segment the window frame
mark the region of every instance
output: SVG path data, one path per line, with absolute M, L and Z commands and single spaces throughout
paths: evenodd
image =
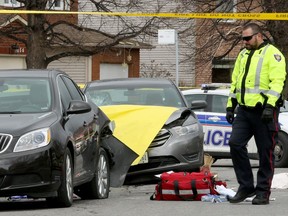
M 70 10 L 70 0 L 48 0 L 47 3 L 47 9 L 54 10 Z M 58 6 L 54 6 L 57 4 L 60 3 L 60 5 Z
M 216 5 L 221 4 L 218 2 L 225 1 L 221 7 L 219 7 L 215 8 L 215 12 L 218 13 L 237 13 L 237 9 L 236 4 L 237 6 L 237 0 L 216 0 Z M 231 6 L 233 6 L 231 11 L 226 11 L 222 9 L 225 8 L 226 8 L 227 3 L 230 4 L 232 3 L 233 5 Z M 234 22 L 237 20 L 233 19 L 224 19 L 226 20 L 221 19 L 220 22 Z
M 23 5 L 23 3 L 21 3 L 15 0 L 4 0 L 4 3 L 2 3 L 3 6 L 8 7 L 19 7 Z M 16 3 L 13 3 L 14 2 Z
M 225 5 L 233 3 L 232 4 L 231 6 L 235 6 L 237 4 L 237 0 L 216 0 L 217 3 L 215 4 L 218 5 L 218 2 L 225 1 L 225 2 L 221 4 L 221 7 L 219 7 L 215 8 L 215 12 L 220 13 L 233 13 L 237 12 L 237 8 L 236 7 L 232 7 L 231 10 L 228 11 L 222 9 L 224 8 L 227 8 L 227 6 Z
M 46 8 L 52 10 L 64 10 L 69 11 L 70 9 L 70 0 L 53 0 L 48 0 Z M 15 0 L 4 0 L 2 4 L 1 2 L 0 5 L 4 6 L 5 7 L 20 7 L 24 5 L 24 4 L 19 2 Z M 56 1 L 56 4 L 60 4 L 59 6 L 55 6 L 55 1 Z M 16 3 L 13 3 L 14 2 Z

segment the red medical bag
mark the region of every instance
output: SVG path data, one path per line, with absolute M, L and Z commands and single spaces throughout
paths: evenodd
M 154 194 L 149 198 L 152 200 L 177 200 L 196 201 L 200 201 L 203 195 L 212 194 L 218 194 L 215 189 L 215 185 L 224 185 L 226 188 L 226 183 L 221 181 L 216 181 L 216 176 L 208 172 L 177 172 L 169 173 L 165 172 L 160 175 L 161 181 L 155 186 L 155 190 Z

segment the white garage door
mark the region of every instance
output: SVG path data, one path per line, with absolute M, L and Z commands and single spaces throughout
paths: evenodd
M 122 64 L 109 64 L 104 63 L 100 64 L 100 78 L 101 80 L 105 79 L 120 78 L 128 78 L 128 66 L 126 65 L 123 66 Z
M 61 70 L 65 72 L 71 76 L 74 81 L 78 83 L 84 83 L 88 81 L 90 81 L 91 73 L 91 58 L 89 57 L 67 57 L 51 62 L 48 66 L 48 68 L 52 69 L 57 69 Z
M 25 58 L 24 56 L 0 56 L 0 69 L 26 69 L 26 65 Z

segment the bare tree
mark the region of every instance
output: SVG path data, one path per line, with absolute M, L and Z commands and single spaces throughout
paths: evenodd
M 8 38 L 25 45 L 27 49 L 26 63 L 28 68 L 46 68 L 49 63 L 60 58 L 71 56 L 86 56 L 93 55 L 115 46 L 121 42 L 135 37 L 145 31 L 146 28 L 154 22 L 155 18 L 151 18 L 142 23 L 141 26 L 135 25 L 133 26 L 124 24 L 126 27 L 122 30 L 114 34 L 107 33 L 98 29 L 93 29 L 78 25 L 76 15 L 62 15 L 32 14 L 23 15 L 27 22 L 27 26 L 18 26 L 8 25 L 4 28 L 0 28 L 0 36 Z M 17 0 L 17 2 L 21 3 L 21 6 L 13 9 L 19 9 L 31 11 L 43 11 L 51 10 L 56 1 L 40 0 Z M 107 3 L 117 5 L 116 1 L 99 1 L 91 0 L 91 3 L 95 5 L 98 11 L 103 11 L 108 12 L 106 5 Z M 70 0 L 69 3 L 69 7 L 78 10 L 78 1 Z M 8 22 L 16 14 L 12 14 L 4 17 Z M 117 18 L 121 20 L 121 16 Z
M 283 53 L 287 61 L 288 58 L 288 42 L 286 36 L 288 32 L 288 28 L 287 21 L 255 20 L 239 20 L 241 19 L 234 20 L 212 19 L 200 19 L 196 21 L 195 32 L 195 36 L 197 39 L 195 44 L 189 44 L 189 46 L 193 46 L 195 50 L 194 56 L 187 56 L 187 58 L 195 58 L 197 75 L 200 76 L 204 76 L 208 74 L 211 76 L 212 62 L 230 57 L 235 58 L 242 47 L 241 36 L 242 26 L 249 22 L 256 22 L 262 26 L 266 39 L 280 49 Z M 193 0 L 188 2 L 196 7 L 192 10 L 203 13 L 226 12 L 251 13 L 251 12 L 258 13 L 279 13 L 287 12 L 288 6 L 288 1 L 282 0 L 248 0 L 226 1 L 217 1 Z M 284 93 L 285 98 L 288 98 L 288 90 L 286 86 Z M 227 6 L 227 2 L 232 3 L 231 8 L 224 8 Z
M 31 14 L 23 15 L 27 22 L 27 26 L 16 26 L 8 25 L 4 28 L 0 28 L 0 36 L 14 40 L 25 45 L 27 49 L 26 63 L 28 68 L 46 68 L 49 63 L 64 57 L 73 56 L 88 56 L 102 52 L 117 45 L 122 41 L 132 39 L 149 43 L 153 39 L 157 38 L 158 28 L 173 28 L 176 26 L 181 27 L 179 34 L 185 33 L 187 38 L 191 34 L 186 31 L 193 28 L 193 20 L 150 17 L 142 17 L 108 16 L 107 15 L 99 16 L 89 15 L 89 11 L 98 12 L 151 12 L 155 13 L 166 12 L 177 12 L 182 13 L 187 11 L 186 7 L 181 7 L 181 3 L 171 5 L 171 2 L 160 0 L 149 0 L 123 1 L 111 0 L 107 1 L 103 0 L 89 0 L 85 1 L 79 0 L 69 0 L 70 5 L 68 6 L 72 9 L 82 11 L 86 11 L 87 15 L 80 14 L 76 23 L 75 15 L 63 15 Z M 20 9 L 25 10 L 39 10 L 43 11 L 51 10 L 56 1 L 40 0 L 16 0 L 22 4 Z M 154 67 L 141 65 L 143 69 L 149 70 Z M 168 73 L 174 73 L 171 69 L 175 65 L 173 61 L 174 65 L 168 66 L 169 70 Z M 11 19 L 16 14 L 12 14 L 6 17 L 7 20 Z
M 240 43 L 241 39 L 241 27 L 245 24 L 252 21 L 257 22 L 261 25 L 266 32 L 266 38 L 273 43 L 283 52 L 286 57 L 288 57 L 288 42 L 286 39 L 285 34 L 288 30 L 287 23 L 286 21 L 274 21 L 266 20 L 262 21 L 252 20 L 230 20 L 215 19 L 211 20 L 207 19 L 201 19 L 197 24 L 197 29 L 195 32 L 202 35 L 201 39 L 208 38 L 204 42 L 200 42 L 200 46 L 196 48 L 203 50 L 213 50 L 211 54 L 208 55 L 209 57 L 222 58 L 228 55 L 234 47 Z M 249 13 L 253 12 L 262 13 L 262 12 L 267 13 L 274 13 L 287 11 L 288 7 L 288 2 L 284 0 L 279 0 L 275 1 L 271 0 L 238 0 L 237 3 L 233 5 L 233 8 L 237 8 L 237 12 L 242 13 Z M 194 0 L 192 4 L 197 5 L 197 10 L 206 13 L 211 13 L 217 11 L 217 8 L 221 7 L 221 4 L 216 5 L 215 2 L 208 7 L 204 1 L 198 0 Z M 220 46 L 225 45 L 225 49 L 221 49 L 221 53 L 217 47 L 222 47 Z M 203 36 L 203 32 L 207 32 L 210 35 L 207 37 Z M 214 49 L 209 49 L 212 47 Z M 222 1 L 222 3 L 226 1 Z
M 205 77 L 206 81 L 211 81 L 211 76 L 212 62 L 227 58 L 231 59 L 235 59 L 242 46 L 241 35 L 242 26 L 251 21 L 259 23 L 265 31 L 266 38 L 280 49 L 288 60 L 288 42 L 285 37 L 288 30 L 288 26 L 286 25 L 286 21 L 252 20 L 242 20 L 238 19 L 234 20 L 212 19 L 188 19 L 166 18 L 157 18 L 137 37 L 145 41 L 150 40 L 149 38 L 157 38 L 157 31 L 161 28 L 172 28 L 177 29 L 181 46 L 186 48 L 180 52 L 181 60 L 180 65 L 186 62 L 195 62 L 195 76 Z M 282 0 L 248 0 L 226 1 L 214 0 L 210 1 L 204 0 L 177 1 L 177 3 L 170 1 L 153 1 L 147 0 L 127 1 L 122 1 L 122 4 L 116 3 L 117 1 L 111 1 L 103 6 L 104 1 L 93 1 L 96 8 L 101 8 L 105 11 L 146 12 L 155 13 L 159 12 L 186 13 L 196 13 L 235 12 L 248 13 L 255 12 L 259 13 L 266 12 L 282 12 L 287 11 L 288 1 Z M 135 28 L 135 24 L 141 26 L 143 22 L 149 18 L 114 17 L 110 17 L 115 27 L 115 32 L 125 32 L 131 29 Z M 112 31 L 112 25 L 106 17 L 97 18 L 98 23 L 94 27 L 104 30 L 106 25 L 110 26 L 109 30 Z M 148 68 L 153 68 L 152 65 L 145 65 L 141 64 L 141 70 L 143 75 L 147 76 Z M 153 61 L 156 64 L 164 68 L 163 64 Z M 91 15 L 86 17 L 91 20 Z M 154 76 L 158 73 L 151 72 Z M 186 70 L 193 70 L 191 68 Z
M 185 19 L 150 17 L 108 16 L 79 15 L 81 23 L 71 22 L 76 15 L 64 15 L 56 20 L 54 15 L 36 14 L 26 14 L 28 25 L 23 27 L 15 26 L 0 29 L 0 35 L 25 44 L 28 51 L 26 59 L 28 68 L 46 68 L 49 63 L 60 58 L 70 56 L 87 56 L 98 53 L 117 45 L 121 41 L 134 38 L 148 42 L 157 37 L 158 28 L 177 28 L 181 46 L 187 48 L 180 53 L 181 59 L 180 64 L 187 62 L 195 62 L 195 67 L 186 69 L 196 71 L 195 76 L 211 78 L 212 62 L 229 57 L 235 58 L 241 47 L 241 27 L 248 22 L 257 22 L 263 26 L 267 38 L 281 50 L 288 60 L 288 41 L 286 37 L 288 30 L 287 21 L 253 20 L 194 19 Z M 144 12 L 155 13 L 168 12 L 181 13 L 198 12 L 203 13 L 226 12 L 256 13 L 267 12 L 275 13 L 288 11 L 288 0 L 248 0 L 226 1 L 214 0 L 210 1 L 204 0 L 176 1 L 150 0 L 119 1 L 115 0 L 89 0 L 85 1 L 79 0 L 79 8 L 76 0 L 69 0 L 69 7 L 79 10 L 102 12 Z M 16 0 L 22 4 L 20 9 L 29 10 L 50 10 L 49 6 L 53 6 L 54 0 Z M 143 70 L 154 67 L 147 65 L 142 65 Z M 158 61 L 153 65 L 162 65 Z M 87 46 L 91 41 L 94 46 Z M 165 69 L 169 74 L 173 74 Z
M 190 19 L 166 18 L 155 17 L 154 19 L 145 30 L 135 38 L 136 40 L 151 44 L 156 47 L 151 51 L 141 50 L 141 76 L 158 77 L 168 77 L 172 79 L 175 75 L 176 64 L 175 63 L 175 48 L 164 45 L 160 47 L 157 42 L 158 32 L 159 29 L 176 29 L 180 39 L 179 48 L 183 47 L 182 39 L 185 40 L 193 41 L 193 26 L 196 20 Z M 126 0 L 122 1 L 93 1 L 93 8 L 91 5 L 91 1 L 80 5 L 80 10 L 87 11 L 94 11 L 101 7 L 105 6 L 105 11 L 110 12 L 121 12 L 152 13 L 165 13 L 169 12 L 174 13 L 184 13 L 188 11 L 185 4 L 183 7 L 182 1 L 145 0 L 139 0 L 133 1 Z M 148 16 L 149 17 L 111 16 L 95 16 L 87 14 L 79 17 L 81 25 L 91 27 L 103 31 L 116 34 L 117 33 L 131 31 L 131 29 L 136 29 L 142 26 L 152 18 Z M 190 68 L 193 74 L 192 66 L 193 62 L 185 59 L 184 53 L 190 55 L 194 52 L 192 49 L 184 49 L 179 54 L 179 64 L 180 72 L 185 75 L 187 68 Z M 193 79 L 191 75 L 191 80 Z
M 148 77 L 153 78 L 160 77 L 167 78 L 171 78 L 171 74 L 163 65 L 159 64 L 155 64 L 155 61 L 153 60 L 152 59 L 151 64 L 147 65 L 141 65 L 142 77 Z

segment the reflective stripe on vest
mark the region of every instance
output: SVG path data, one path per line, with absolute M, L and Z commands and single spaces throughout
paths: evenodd
M 260 77 L 261 69 L 263 64 L 264 56 L 266 52 L 268 47 L 269 47 L 269 43 L 268 45 L 266 45 L 264 49 L 261 53 L 261 55 L 257 65 L 255 77 L 255 83 L 254 88 L 259 90 L 260 84 Z
M 254 89 L 249 88 L 245 88 L 245 93 L 260 94 L 261 92 L 265 94 L 269 94 L 278 97 L 280 97 L 280 94 L 278 92 L 271 90 L 260 90 L 260 81 L 261 69 L 263 64 L 264 58 L 264 56 L 269 46 L 269 44 L 267 44 L 262 52 L 257 65 L 255 77 L 255 82 Z M 236 93 L 241 93 L 241 89 L 236 89 Z M 233 97 L 233 94 L 231 94 L 231 97 Z M 244 52 L 243 55 L 241 52 L 242 56 L 243 56 Z M 246 53 L 246 50 L 245 51 Z

